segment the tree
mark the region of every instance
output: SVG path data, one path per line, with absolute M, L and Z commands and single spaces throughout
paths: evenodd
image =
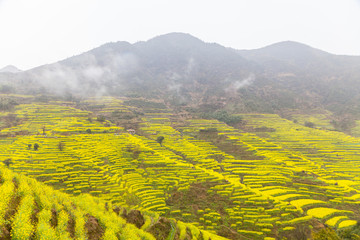
M 65 144 L 64 143 L 60 141 L 58 144 L 58 147 L 59 151 L 63 151 L 64 150 Z
M 15 105 L 19 105 L 18 104 L 14 99 L 6 98 L 0 98 L 0 110 L 3 111 L 8 111 L 12 109 Z
M 242 123 L 242 118 L 241 116 L 229 114 L 227 111 L 222 109 L 223 110 L 218 110 L 214 112 L 206 113 L 202 114 L 202 117 L 208 119 L 216 119 L 219 121 L 225 122 L 225 123 L 230 125 Z
M 14 88 L 11 86 L 7 85 L 3 85 L 1 86 L 0 87 L 0 93 L 4 93 L 6 94 L 14 92 Z
M 12 165 L 13 163 L 11 158 L 9 158 L 3 161 L 3 163 L 7 166 L 5 167 L 9 167 L 11 163 Z
M 104 122 L 106 119 L 104 115 L 98 115 L 97 117 L 97 121 L 102 122 Z
M 316 127 L 314 126 L 316 125 L 312 122 L 306 121 L 304 125 L 307 127 L 312 128 Z
M 34 150 L 37 151 L 39 147 L 39 145 L 40 144 L 36 143 L 34 145 Z
M 163 143 L 164 137 L 162 136 L 158 136 L 156 140 L 160 145 L 161 147 L 162 145 L 162 141 Z

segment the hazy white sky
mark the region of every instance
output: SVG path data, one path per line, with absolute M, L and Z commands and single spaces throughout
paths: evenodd
M 116 41 L 128 41 L 132 43 L 149 39 L 155 36 L 171 32 L 184 32 L 189 33 L 207 42 L 216 42 L 222 45 L 239 49 L 250 49 L 259 48 L 280 41 L 291 40 L 301 42 L 332 53 L 352 55 L 360 55 L 360 0 L 202 0 L 133 0 L 129 1 L 121 0 L 0 0 L 0 67 L 11 64 L 23 69 L 27 69 L 41 65 L 54 62 L 89 50 L 107 42 Z

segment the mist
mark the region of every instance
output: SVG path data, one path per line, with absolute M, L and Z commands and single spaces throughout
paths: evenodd
M 248 86 L 252 85 L 256 78 L 255 79 L 255 74 L 251 73 L 249 76 L 244 79 L 231 82 L 231 84 L 224 90 L 227 92 L 235 92 L 242 88 L 244 88 Z
M 30 79 L 40 88 L 44 88 L 51 93 L 62 95 L 69 93 L 85 96 L 90 94 L 99 97 L 109 95 L 109 89 L 116 87 L 121 90 L 122 81 L 130 74 L 136 71 L 138 67 L 138 60 L 136 56 L 128 53 L 124 54 L 109 53 L 105 55 L 103 61 L 93 54 L 87 53 L 82 55 L 77 56 L 73 59 L 63 61 L 49 65 L 47 65 L 24 72 L 23 79 Z

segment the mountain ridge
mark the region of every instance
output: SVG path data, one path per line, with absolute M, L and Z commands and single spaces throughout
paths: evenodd
M 356 101 L 360 96 L 360 56 L 339 56 L 293 41 L 285 41 L 254 50 L 236 50 L 222 46 L 216 43 L 207 43 L 189 34 L 179 33 L 170 33 L 155 37 L 147 41 L 143 41 L 132 44 L 124 41 L 108 43 L 84 53 L 55 63 L 42 66 L 17 74 L 8 81 L 23 93 L 41 93 L 45 90 L 49 93 L 62 94 L 69 93 L 77 95 L 114 95 L 118 96 L 137 95 L 149 98 L 158 98 L 171 105 L 194 108 L 198 111 L 209 111 L 205 106 L 215 109 L 226 109 L 232 112 L 282 112 L 290 110 L 308 111 L 318 108 L 340 114 L 345 111 L 360 115 L 360 107 Z M 0 77 L 2 82 L 6 82 L 6 77 Z
M 16 73 L 21 72 L 23 71 L 19 69 L 15 66 L 11 65 L 8 65 L 0 69 L 0 73 Z

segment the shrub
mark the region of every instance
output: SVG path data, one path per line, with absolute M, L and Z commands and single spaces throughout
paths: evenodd
M 34 150 L 37 151 L 39 147 L 39 145 L 40 144 L 36 143 L 34 145 Z
M 225 122 L 225 123 L 230 125 L 233 124 L 241 123 L 242 122 L 242 118 L 241 116 L 233 115 L 229 114 L 226 110 L 217 110 L 217 111 L 210 113 L 204 113 L 202 117 L 209 119 L 215 119 L 219 121 Z
M 100 115 L 97 116 L 97 121 L 102 122 L 104 122 L 106 120 L 105 117 L 106 116 Z
M 333 229 L 329 228 L 324 228 L 319 231 L 315 233 L 315 232 L 312 233 L 313 239 L 316 240 L 340 240 L 339 236 L 336 233 Z
M 314 126 L 316 125 L 312 122 L 306 121 L 304 125 L 307 127 L 312 128 L 316 127 Z

